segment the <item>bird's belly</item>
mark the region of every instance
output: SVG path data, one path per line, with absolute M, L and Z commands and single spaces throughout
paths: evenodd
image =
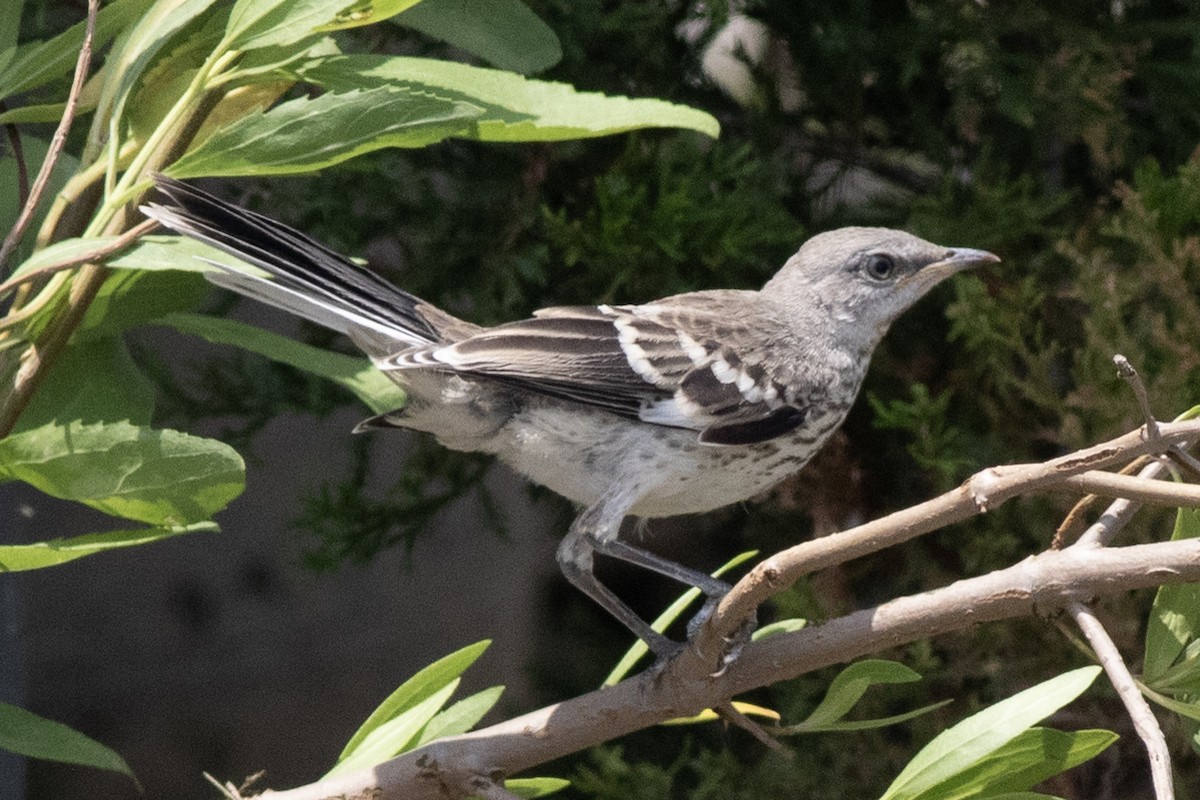
M 815 419 L 790 435 L 764 444 L 737 446 L 700 445 L 696 431 L 645 425 L 602 412 L 581 415 L 577 407 L 567 411 L 550 405 L 520 412 L 507 424 L 503 444 L 494 451 L 501 459 L 533 481 L 585 506 L 594 504 L 613 487 L 622 482 L 637 498 L 628 513 L 643 517 L 662 517 L 709 511 L 751 498 L 801 469 L 841 421 L 843 413 L 829 419 Z

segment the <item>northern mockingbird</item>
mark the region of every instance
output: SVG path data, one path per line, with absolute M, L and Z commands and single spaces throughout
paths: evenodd
M 849 227 L 813 236 L 760 291 L 718 290 L 680 294 L 645 304 L 553 307 L 536 311 L 532 318 L 486 328 L 459 319 L 398 288 L 290 227 L 174 180 L 158 178 L 159 198 L 142 210 L 168 228 L 203 241 L 264 270 L 269 278 L 216 262 L 210 281 L 348 335 L 408 395 L 405 407 L 368 419 L 355 429 L 399 427 L 432 433 L 447 448 L 491 453 L 524 475 L 583 506 L 557 552 L 565 576 L 644 640 L 660 658 L 676 650 L 677 644 L 657 633 L 593 575 L 593 552 L 623 559 L 701 589 L 713 601 L 729 590 L 729 585 L 618 539 L 624 517 L 664 517 L 715 509 L 755 496 L 801 468 L 842 422 L 858 393 L 873 350 L 892 322 L 936 284 L 959 270 L 1000 259 L 984 251 L 935 245 L 907 233 L 883 228 Z

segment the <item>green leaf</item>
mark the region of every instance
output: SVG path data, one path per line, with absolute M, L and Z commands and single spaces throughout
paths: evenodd
M 211 7 L 216 0 L 157 0 L 117 45 L 117 50 L 105 60 L 107 73 L 97 106 L 105 117 L 120 120 L 134 87 L 151 61 L 174 35 Z
M 148 425 L 151 419 L 157 388 L 142 373 L 133 360 L 123 340 L 119 336 L 72 343 L 60 357 L 20 418 L 16 431 L 23 432 L 49 424 L 66 425 L 73 422 L 95 423 L 128 421 L 138 425 Z
M 154 430 L 125 422 L 92 424 L 44 425 L 0 440 L 0 477 L 21 480 L 52 496 L 77 501 L 112 515 L 166 527 L 204 521 L 226 505 L 244 489 L 244 464 L 239 454 L 223 443 L 170 430 Z
M 199 336 L 210 342 L 237 346 L 335 382 L 350 391 L 376 414 L 403 407 L 405 398 L 403 390 L 365 359 L 332 352 L 300 343 L 283 336 L 236 321 L 196 314 L 169 314 L 159 321 L 185 333 Z
M 356 4 L 356 0 L 238 0 L 230 13 L 225 36 L 225 45 L 228 49 L 245 51 L 271 46 L 280 46 L 292 44 L 308 37 L 335 19 L 344 10 Z
M 793 726 L 787 726 L 774 729 L 775 732 L 783 734 L 800 734 L 824 732 L 846 732 L 867 730 L 885 727 L 905 722 L 946 706 L 953 702 L 953 699 L 947 699 L 898 714 L 885 717 L 861 720 L 839 720 L 823 724 L 812 724 L 806 721 Z
M 457 702 L 432 718 L 422 731 L 414 747 L 419 747 L 431 741 L 464 733 L 472 729 L 491 709 L 499 699 L 504 690 L 504 686 L 493 686 Z
M 1104 730 L 1087 730 L 1068 732 L 1035 726 L 1027 730 L 952 778 L 940 784 L 927 796 L 945 800 L 962 800 L 979 797 L 993 798 L 997 795 L 1023 792 L 1055 775 L 1070 769 L 1098 755 L 1119 739 L 1117 734 Z
M 107 260 L 106 265 L 113 268 L 145 270 L 180 270 L 203 273 L 220 269 L 207 262 L 215 260 L 244 267 L 252 271 L 257 269 L 214 247 L 191 238 L 175 235 L 150 235 L 141 237 L 136 244 Z M 34 269 L 42 262 L 51 263 L 59 259 L 74 255 L 79 250 L 86 250 L 86 243 L 102 243 L 111 240 L 116 237 L 103 237 L 95 239 L 68 239 L 41 251 L 22 265 L 21 270 Z
M 933 797 L 932 791 L 1015 738 L 1035 723 L 1058 710 L 1082 693 L 1100 673 L 1100 667 L 1090 666 L 1071 671 L 1023 691 L 970 717 L 938 735 L 914 757 L 883 795 L 883 800 L 914 800 L 921 797 Z
M 569 780 L 550 777 L 541 777 L 539 778 L 527 778 L 507 779 L 504 784 L 508 791 L 522 798 L 539 798 L 559 791 L 571 785 Z
M 98 742 L 60 723 L 41 717 L 26 710 L 6 703 L 0 703 L 0 748 L 28 757 L 92 767 L 126 775 L 137 785 L 136 777 L 119 754 Z
M 1145 681 L 1152 685 L 1172 666 L 1188 644 L 1200 636 L 1200 584 L 1165 584 L 1158 589 L 1147 623 L 1143 672 Z M 1172 540 L 1200 537 L 1200 509 L 1178 509 Z
M 455 678 L 442 688 L 410 708 L 374 728 L 362 738 L 350 752 L 344 753 L 337 764 L 323 776 L 327 777 L 373 766 L 408 749 L 423 727 L 428 724 L 458 687 L 461 679 Z
M 20 26 L 20 22 L 24 0 L 9 0 L 7 13 L 0 17 L 0 72 L 8 64 L 15 55 Z
M 8 187 L 9 191 L 0 191 L 0 230 L 6 234 L 16 222 L 23 204 L 15 188 L 18 184 L 18 160 L 4 151 L 0 158 L 0 187 Z M 35 220 L 48 208 L 54 197 L 63 187 L 67 180 L 79 169 L 79 160 L 64 150 L 55 164 L 38 210 Z M 29 176 L 36 175 L 49 148 L 49 141 L 23 134 L 24 162 Z M 33 236 L 26 234 L 14 255 L 16 261 L 28 257 L 33 246 Z
M 752 641 L 758 641 L 762 639 L 776 634 L 793 632 L 801 630 L 807 626 L 808 621 L 800 618 L 792 618 L 776 621 L 754 631 L 752 635 Z
M 651 623 L 653 630 L 662 633 L 691 605 L 700 597 L 700 589 L 692 588 L 687 590 Z M 649 649 L 643 641 L 638 640 L 626 652 L 601 685 L 606 686 L 614 685 L 625 677 L 636 663 L 649 653 Z M 712 573 L 712 577 L 719 577 L 735 567 L 758 555 L 758 550 L 742 552 L 728 561 Z
M 76 559 L 115 549 L 152 543 L 183 534 L 197 532 L 215 532 L 220 529 L 214 522 L 202 522 L 179 527 L 111 531 L 50 540 L 22 545 L 0 545 L 0 572 L 14 572 L 38 569 L 60 565 Z
M 478 56 L 498 68 L 524 74 L 538 73 L 553 66 L 563 58 L 561 45 L 555 32 L 520 0 L 425 0 L 395 20 L 400 24 Z
M 123 270 L 109 276 L 100 289 L 75 334 L 77 340 L 89 340 L 99 337 L 110 337 L 177 312 L 189 312 L 201 306 L 210 294 L 213 286 L 199 276 L 182 271 L 162 272 Z
M 322 31 L 330 31 L 363 26 L 376 23 L 399 14 L 417 4 L 421 0 L 357 0 L 337 14 L 330 22 L 318 29 Z
M 570 85 L 529 79 L 517 74 L 433 59 L 369 55 L 346 55 L 315 59 L 298 67 L 298 77 L 340 93 L 363 87 L 389 87 L 428 92 L 482 109 L 476 125 L 453 134 L 488 141 L 556 141 L 614 134 L 642 128 L 680 128 L 698 131 L 714 138 L 719 134 L 719 122 L 703 111 L 654 99 L 635 99 L 579 91 Z
M 491 643 L 489 639 L 462 648 L 438 660 L 419 671 L 395 690 L 375 710 L 350 739 L 339 757 L 339 765 L 358 749 L 375 730 L 434 695 L 457 678 L 478 659 Z
M 314 99 L 296 98 L 266 112 L 245 117 L 214 133 L 165 171 L 173 177 L 291 174 L 317 171 L 370 151 L 391 147 L 420 147 L 468 130 L 482 111 L 477 107 L 411 89 L 389 87 L 327 93 Z
M 831 683 L 822 701 L 804 722 L 805 725 L 824 726 L 838 721 L 853 708 L 871 686 L 878 684 L 898 684 L 915 682 L 921 679 L 920 674 L 897 662 L 869 659 L 853 663 L 840 672 Z
M 0 99 L 18 95 L 51 82 L 73 72 L 85 34 L 86 23 L 80 22 L 61 34 L 47 41 L 32 42 L 21 45 L 8 63 L 0 72 Z M 115 0 L 102 5 L 97 16 L 93 47 L 94 52 L 100 51 L 118 34 L 140 16 L 150 4 L 150 0 Z
M 1149 699 L 1186 719 L 1200 722 L 1200 701 L 1193 701 L 1189 702 L 1175 699 L 1155 691 L 1142 684 L 1141 689 L 1143 694 Z

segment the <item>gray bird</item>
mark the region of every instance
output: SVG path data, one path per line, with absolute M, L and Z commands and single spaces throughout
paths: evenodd
M 210 281 L 348 335 L 407 395 L 405 407 L 366 420 L 355 429 L 398 427 L 427 432 L 451 449 L 493 454 L 520 473 L 583 506 L 557 552 L 565 576 L 664 657 L 677 650 L 677 644 L 656 632 L 592 574 L 594 551 L 628 561 L 702 589 L 712 603 L 730 589 L 727 584 L 618 539 L 625 517 L 664 517 L 711 510 L 753 497 L 800 469 L 844 420 L 860 388 L 873 350 L 894 320 L 943 279 L 968 267 L 1000 260 L 986 251 L 936 245 L 902 231 L 852 226 L 811 237 L 760 291 L 714 290 L 676 295 L 645 304 L 552 307 L 523 320 L 488 328 L 463 321 L 396 287 L 294 229 L 174 180 L 158 177 L 159 199 L 142 210 L 168 228 L 195 237 L 266 271 L 268 278 L 216 262 Z

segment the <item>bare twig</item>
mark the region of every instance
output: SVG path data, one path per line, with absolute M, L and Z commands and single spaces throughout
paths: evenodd
M 17 171 L 18 206 L 23 207 L 27 201 L 29 193 L 29 178 L 19 129 L 16 124 L 10 122 L 5 124 L 5 130 L 8 136 Z M 5 101 L 0 100 L 0 111 L 7 111 L 8 107 Z
M 1147 749 L 1156 800 L 1174 800 L 1169 751 L 1162 730 L 1137 685 L 1118 649 L 1105 629 L 1089 607 L 1077 600 L 1067 604 L 1067 609 L 1086 637 L 1130 716 L 1137 734 Z
M 1119 376 L 1127 382 L 1134 393 L 1145 422 L 1147 438 L 1153 439 L 1158 436 L 1158 429 L 1157 422 L 1151 410 L 1148 393 L 1143 381 L 1137 371 L 1123 355 L 1117 353 L 1113 358 Z
M 270 795 L 271 800 L 313 800 L 335 796 L 368 796 L 382 800 L 442 800 L 446 786 L 444 771 L 511 775 L 585 748 L 676 717 L 690 716 L 746 691 L 912 641 L 1067 605 L 1081 596 L 1101 596 L 1170 583 L 1200 580 L 1200 540 L 1191 539 L 1117 548 L 1074 548 L 1045 552 L 1006 569 L 891 602 L 797 631 L 779 634 L 751 643 L 721 677 L 709 677 L 709 665 L 685 651 L 657 674 L 644 673 L 615 685 L 477 731 L 441 740 L 371 768 Z
M 47 185 L 51 174 L 65 143 L 66 137 L 74 120 L 80 94 L 89 69 L 99 0 L 89 0 L 85 32 L 71 86 L 60 122 L 52 138 L 42 165 L 16 222 L 0 247 L 0 267 L 1 271 L 22 237 L 34 214 Z
M 740 711 L 732 702 L 728 700 L 713 707 L 713 711 L 724 721 L 747 732 L 763 745 L 775 751 L 784 751 L 785 749 L 781 743 L 771 736 L 763 726 Z
M 1124 498 L 1144 502 L 1164 504 L 1169 506 L 1195 508 L 1200 506 L 1200 485 L 1164 481 L 1098 471 L 1089 471 L 1079 475 L 1067 477 L 1052 488 L 1062 491 L 1083 490 L 1095 495 Z
M 82 264 L 102 261 L 108 257 L 128 247 L 142 236 L 158 228 L 158 221 L 147 219 L 108 242 L 76 256 L 51 263 L 34 270 L 13 276 L 0 284 L 0 296 L 23 283 L 59 272 Z

